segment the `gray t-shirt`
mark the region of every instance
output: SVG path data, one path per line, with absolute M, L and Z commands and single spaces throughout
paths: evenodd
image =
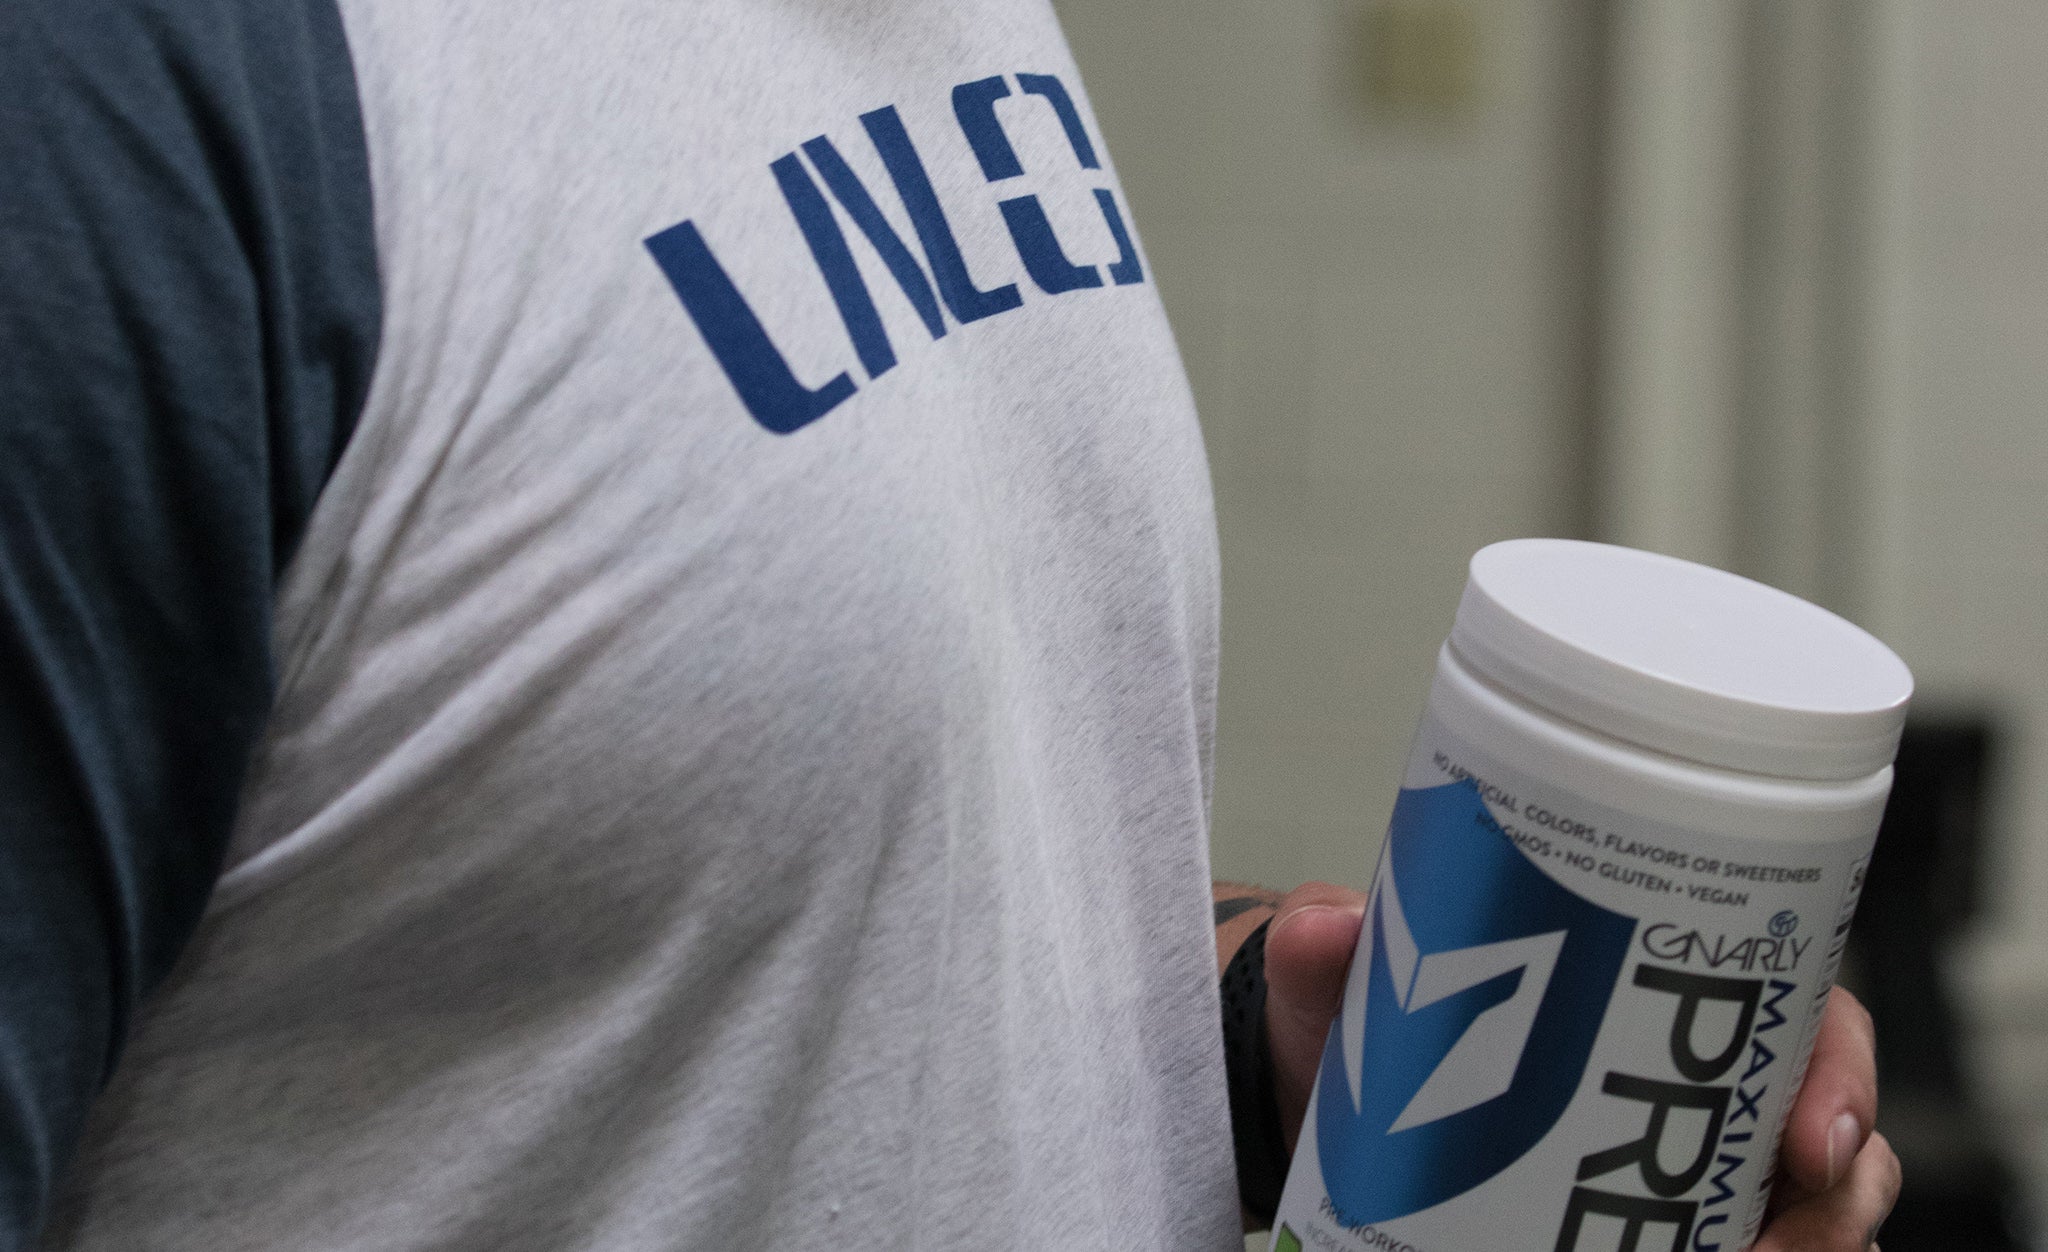
M 185 220 L 213 222 L 234 260 L 66 314 L 114 344 L 93 359 L 139 381 L 62 425 L 148 410 L 137 460 L 162 471 L 161 441 L 215 441 L 255 503 L 228 521 L 186 522 L 195 487 L 26 505 L 104 540 L 81 556 L 10 520 L 7 590 L 17 634 L 41 627 L 21 569 L 270 628 L 232 667 L 203 647 L 130 662 L 139 676 L 98 695 L 45 657 L 57 723 L 121 718 L 130 687 L 206 702 L 236 673 L 240 736 L 161 718 L 130 737 L 145 746 L 57 754 L 105 805 L 35 797 L 29 766 L 9 767 L 35 838 L 148 885 L 160 844 L 196 845 L 177 906 L 99 885 L 74 890 L 107 940 L 66 946 L 62 867 L 1 866 L 9 892 L 59 901 L 4 936 L 11 969 L 48 953 L 65 989 L 18 993 L 52 1021 L 104 991 L 104 1054 L 133 1032 L 49 1203 L 44 1247 L 128 1249 L 1224 1249 L 1238 1239 L 1206 893 L 1206 806 L 1216 638 L 1216 560 L 1205 461 L 1178 358 L 1075 69 L 1043 0 L 900 0 L 831 4 L 356 0 L 290 19 L 225 0 L 177 17 L 95 0 L 97 31 L 159 85 L 127 164 L 199 190 L 161 215 L 123 210 L 119 248 L 193 248 Z M 120 331 L 137 305 L 220 359 L 250 358 L 249 385 L 164 389 L 202 367 Z M 3 1089 L 16 1135 L 62 1165 L 69 1105 L 29 1079 Z M 323 441 L 290 461 L 283 387 L 320 370 Z M 217 614 L 188 576 L 263 528 Z M 31 420 L 67 382 L 21 382 L 22 440 L 58 440 Z M 69 1070 L 0 1026 L 14 1075 Z M 327 250 L 358 249 L 376 290 L 322 273 Z M 169 805 L 181 768 L 236 803 Z M 303 140 L 286 104 L 319 90 Z

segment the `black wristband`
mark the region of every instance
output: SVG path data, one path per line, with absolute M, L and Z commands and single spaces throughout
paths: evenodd
M 1266 1017 L 1265 942 L 1270 919 L 1249 935 L 1225 969 L 1220 984 L 1224 1048 L 1234 1146 L 1241 1200 L 1246 1211 L 1260 1222 L 1269 1225 L 1280 1201 L 1289 1159 L 1280 1121 Z

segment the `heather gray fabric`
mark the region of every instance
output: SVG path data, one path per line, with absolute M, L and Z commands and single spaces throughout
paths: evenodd
M 278 694 L 214 900 L 96 1110 L 44 1244 L 105 1249 L 1225 1249 L 1239 1244 L 1206 892 L 1206 792 L 1215 642 L 1215 558 L 1206 469 L 1179 363 L 1079 82 L 1048 8 L 1034 0 L 879 0 L 866 4 L 342 0 L 369 142 L 385 320 L 370 398 L 283 582 L 277 609 Z

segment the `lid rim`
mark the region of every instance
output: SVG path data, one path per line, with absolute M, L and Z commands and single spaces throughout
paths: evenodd
M 1892 763 L 1911 690 L 1911 674 L 1891 650 L 1855 624 L 1781 591 L 1707 566 L 1636 550 L 1579 541 L 1537 539 L 1491 545 L 1475 555 L 1448 642 L 1465 662 L 1509 692 L 1548 713 L 1649 750 L 1721 768 L 1814 781 L 1839 781 L 1868 776 Z M 1851 648 L 1870 658 L 1872 703 L 1831 708 L 1758 698 L 1754 693 L 1712 690 L 1708 676 L 1689 681 L 1680 665 L 1650 666 L 1639 656 L 1621 660 L 1530 618 L 1531 611 L 1557 612 L 1555 603 L 1511 604 L 1517 589 L 1492 587 L 1517 571 L 1544 570 L 1546 563 L 1566 576 L 1594 582 L 1612 621 L 1645 622 L 1644 640 L 1658 622 L 1655 613 L 1626 612 L 1642 606 L 1642 595 L 1626 587 L 1626 576 L 1655 562 L 1660 578 L 1762 618 L 1774 614 L 1799 628 L 1786 646 Z M 1643 651 L 1671 645 L 1656 638 Z

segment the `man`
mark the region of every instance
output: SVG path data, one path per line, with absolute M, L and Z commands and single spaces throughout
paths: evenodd
M 1 799 L 7 810 L 0 919 L 1 1244 L 58 1248 L 1205 1248 L 1232 1244 L 1239 1221 L 1203 882 L 1215 635 L 1214 524 L 1192 407 L 1128 215 L 1049 9 L 1012 0 L 892 0 L 867 6 L 607 0 L 606 4 L 35 0 L 0 34 L 1 264 Z M 1290 1122 L 1357 923 L 1352 898 L 1313 888 L 1270 931 L 1272 1081 Z M 1795 1129 L 1791 1161 L 1822 1193 L 1772 1228 L 1783 1246 L 1860 1247 L 1883 1208 L 1880 1146 L 1816 1170 L 1819 1139 Z M 1868 1042 L 1837 1028 L 1802 1111 L 1870 1120 Z

